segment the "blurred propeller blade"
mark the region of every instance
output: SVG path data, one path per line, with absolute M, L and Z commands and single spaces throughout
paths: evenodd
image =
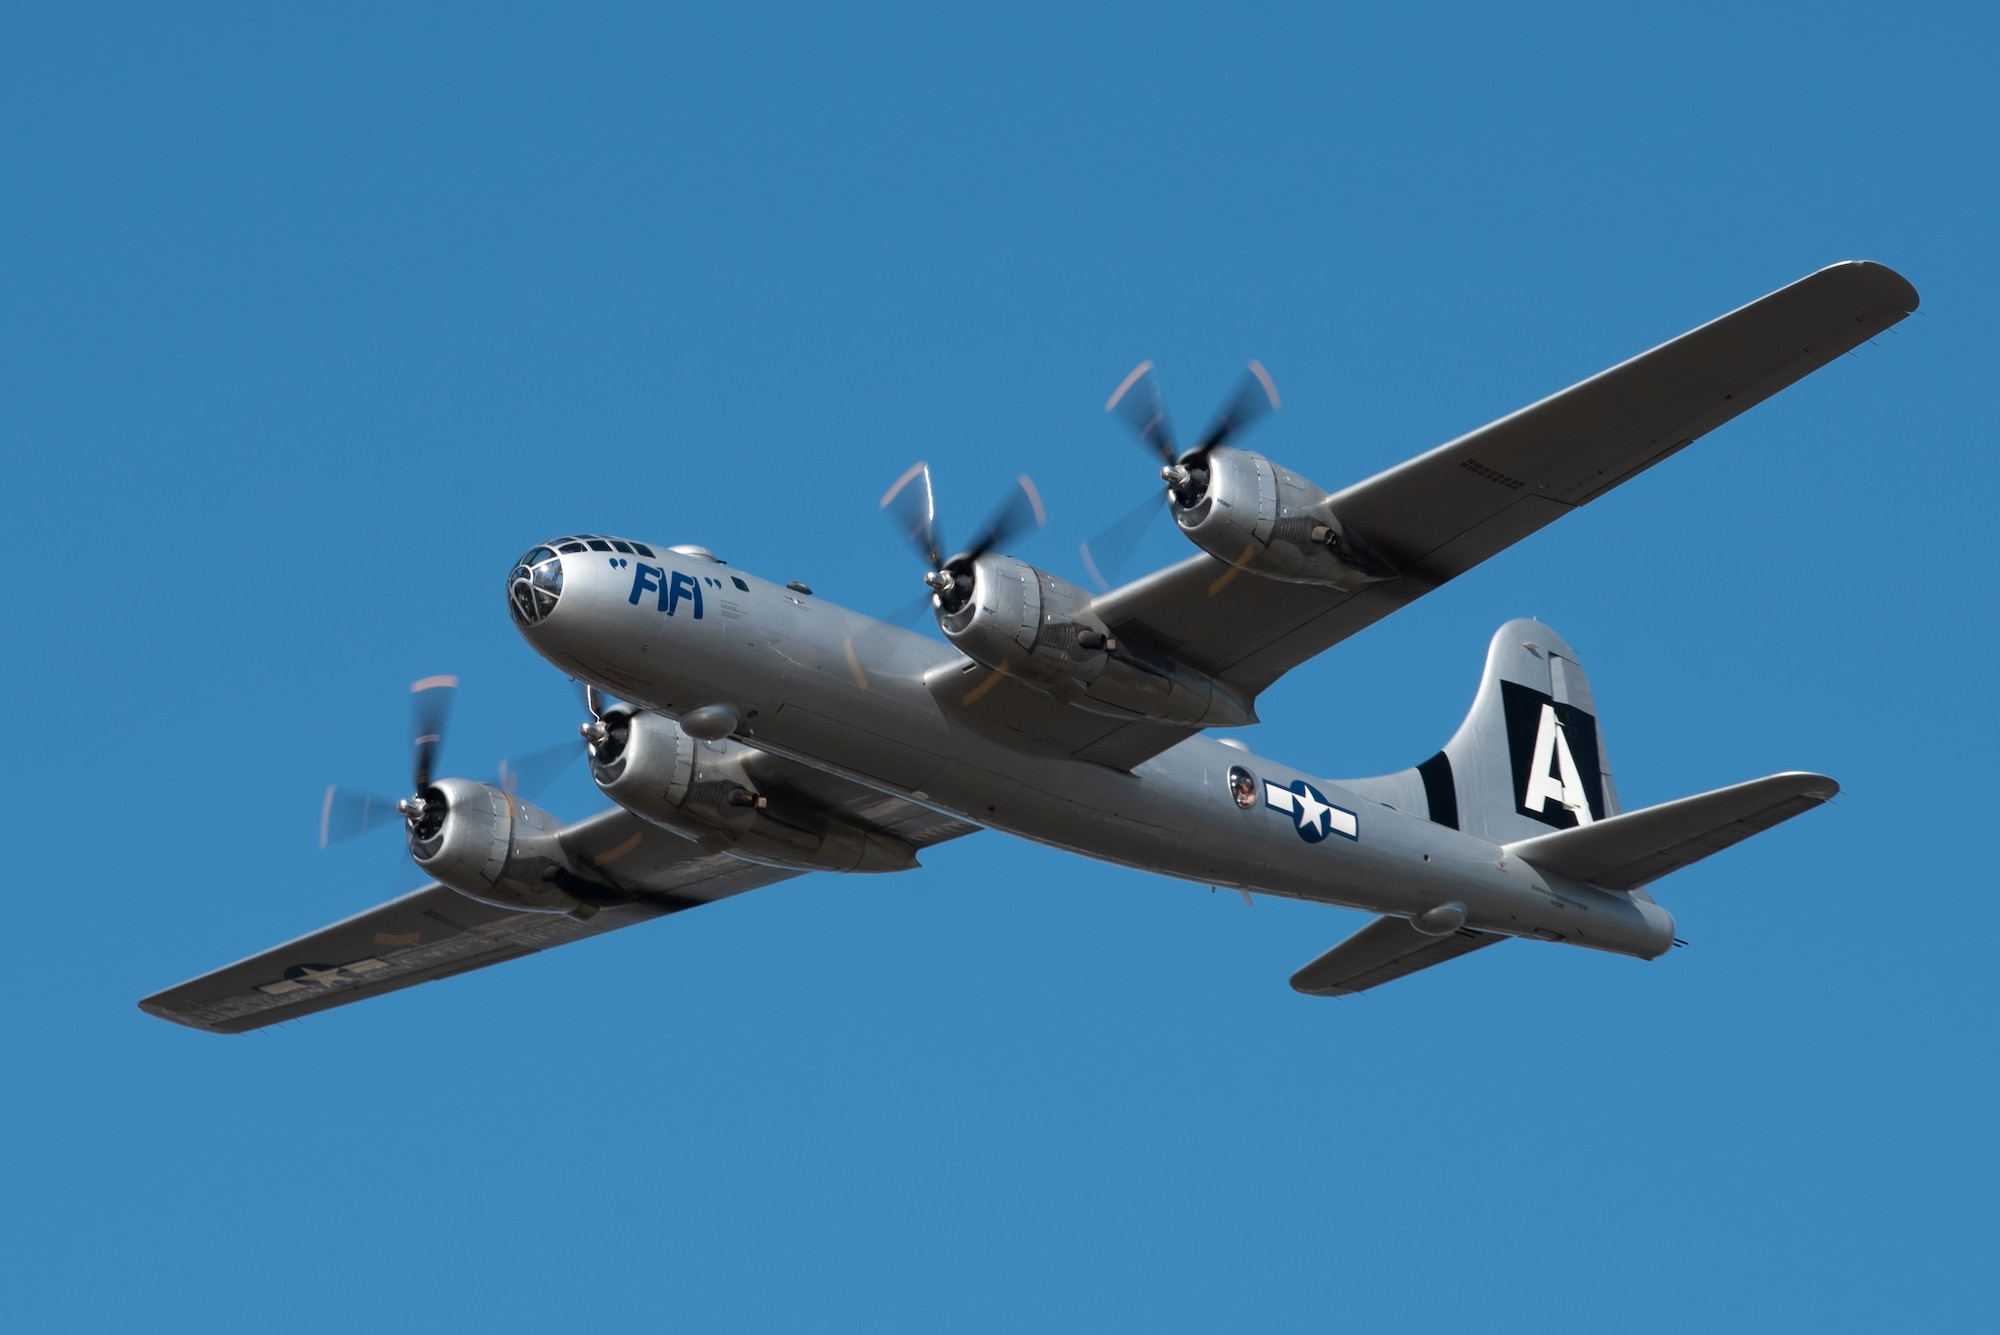
M 879 506 L 934 570 L 943 562 L 942 542 L 927 463 L 919 461 L 901 476 L 882 498 Z
M 1046 513 L 1038 492 L 1029 476 L 1024 474 L 1017 476 L 1015 487 L 989 520 L 964 556 L 974 559 L 1033 527 L 1039 527 L 1046 523 Z
M 571 683 L 575 687 L 579 702 L 594 722 L 601 722 L 605 709 L 615 702 L 614 698 L 593 685 L 572 678 Z
M 1149 359 L 1139 364 L 1121 383 L 1107 402 L 1106 411 L 1115 414 L 1133 430 L 1143 445 L 1155 452 L 1164 463 L 1172 464 L 1177 456 L 1172 430 L 1163 405 L 1153 364 Z
M 907 604 L 881 617 L 880 619 L 903 628 L 913 630 L 934 624 L 932 594 L 927 592 Z
M 586 751 L 579 739 L 565 742 L 516 759 L 503 759 L 499 767 L 497 785 L 504 793 L 531 800 Z
M 1120 570 L 1131 557 L 1165 504 L 1165 492 L 1156 492 L 1095 536 L 1079 545 L 1079 553 L 1086 569 L 1100 592 L 1108 591 Z
M 599 754 L 597 748 L 608 739 L 609 733 L 604 717 L 605 711 L 613 701 L 611 697 L 591 684 L 572 678 L 580 702 L 587 713 L 589 721 L 579 726 L 578 734 L 583 743 L 583 753 L 594 758 Z
M 1273 380 L 1259 362 L 1252 360 L 1231 398 L 1219 413 L 1191 454 L 1200 455 L 1246 431 L 1256 421 L 1281 405 Z
M 441 748 L 443 730 L 458 683 L 456 676 L 440 675 L 418 680 L 412 684 L 413 724 L 413 792 L 420 794 L 431 785 L 436 760 Z
M 890 631 L 890 625 L 912 632 L 936 628 L 932 594 L 928 590 L 916 599 L 891 612 L 869 620 L 878 624 L 859 624 L 843 638 L 843 648 L 850 676 L 858 687 L 864 690 L 873 688 L 866 664 L 871 664 L 877 671 L 897 669 L 906 640 Z
M 402 819 L 396 800 L 369 793 L 328 786 L 320 812 L 319 845 L 322 849 L 379 827 Z

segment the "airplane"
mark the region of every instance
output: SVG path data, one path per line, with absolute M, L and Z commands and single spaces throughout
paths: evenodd
M 146 1013 L 208 1032 L 244 1032 L 696 907 L 809 872 L 886 873 L 915 869 L 923 849 L 985 829 L 1185 881 L 1368 911 L 1374 920 L 1296 971 L 1291 987 L 1313 997 L 1349 996 L 1513 938 L 1570 944 L 1651 961 L 1677 944 L 1673 917 L 1648 891 L 1654 881 L 1833 798 L 1840 786 L 1824 774 L 1784 772 L 1639 810 L 1621 808 L 1586 672 L 1566 640 L 1536 620 L 1508 620 L 1492 637 L 1470 714 L 1439 752 L 1389 776 L 1331 781 L 1209 733 L 1255 722 L 1258 696 L 1287 672 L 1636 475 L 1916 311 L 1918 292 L 1889 267 L 1859 260 L 1832 265 L 1482 428 L 1332 494 L 1239 442 L 1278 394 L 1261 365 L 1192 448 L 1175 441 L 1149 363 L 1126 379 L 1108 405 L 1159 457 L 1165 504 L 1195 553 L 1126 585 L 1093 593 L 1000 551 L 1042 511 L 1027 479 L 968 548 L 944 546 L 926 465 L 911 468 L 882 504 L 918 549 L 941 642 L 730 566 L 705 548 L 579 534 L 535 545 L 507 575 L 508 613 L 533 650 L 587 688 L 583 748 L 610 810 L 566 826 L 514 787 L 434 774 L 452 678 L 418 681 L 412 793 L 391 806 L 328 795 L 321 835 L 401 817 L 410 854 L 432 885 L 140 1001 Z

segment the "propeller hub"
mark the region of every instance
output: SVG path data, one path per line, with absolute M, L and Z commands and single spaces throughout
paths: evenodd
M 955 582 L 955 577 L 948 571 L 940 569 L 927 573 L 924 577 L 924 583 L 935 592 L 942 595 L 950 590 Z

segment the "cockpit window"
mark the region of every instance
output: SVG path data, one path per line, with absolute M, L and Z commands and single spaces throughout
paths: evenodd
M 611 542 L 613 549 L 626 554 L 633 554 L 633 548 L 630 544 L 622 540 L 612 539 Z
M 585 544 L 579 541 L 569 540 L 560 543 L 560 551 L 567 553 L 581 553 L 587 550 Z
M 510 611 L 516 621 L 525 626 L 535 624 L 548 616 L 555 606 L 563 587 L 562 558 L 548 546 L 538 546 L 523 556 L 510 574 L 508 584 L 508 600 Z
M 650 547 L 645 544 L 634 541 L 631 545 L 637 554 L 644 556 L 650 559 L 655 559 L 655 553 Z
M 590 549 L 603 552 L 607 552 L 612 550 L 610 543 L 604 540 L 592 538 L 588 540 L 587 544 Z

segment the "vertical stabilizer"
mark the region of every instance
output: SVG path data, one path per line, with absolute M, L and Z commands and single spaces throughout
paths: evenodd
M 1497 843 L 1508 843 L 1600 821 L 1620 811 L 1591 689 L 1575 653 L 1559 635 L 1542 623 L 1521 618 L 1504 624 L 1492 638 L 1477 694 L 1466 720 L 1441 751 L 1409 772 L 1350 783 L 1356 791 Z

